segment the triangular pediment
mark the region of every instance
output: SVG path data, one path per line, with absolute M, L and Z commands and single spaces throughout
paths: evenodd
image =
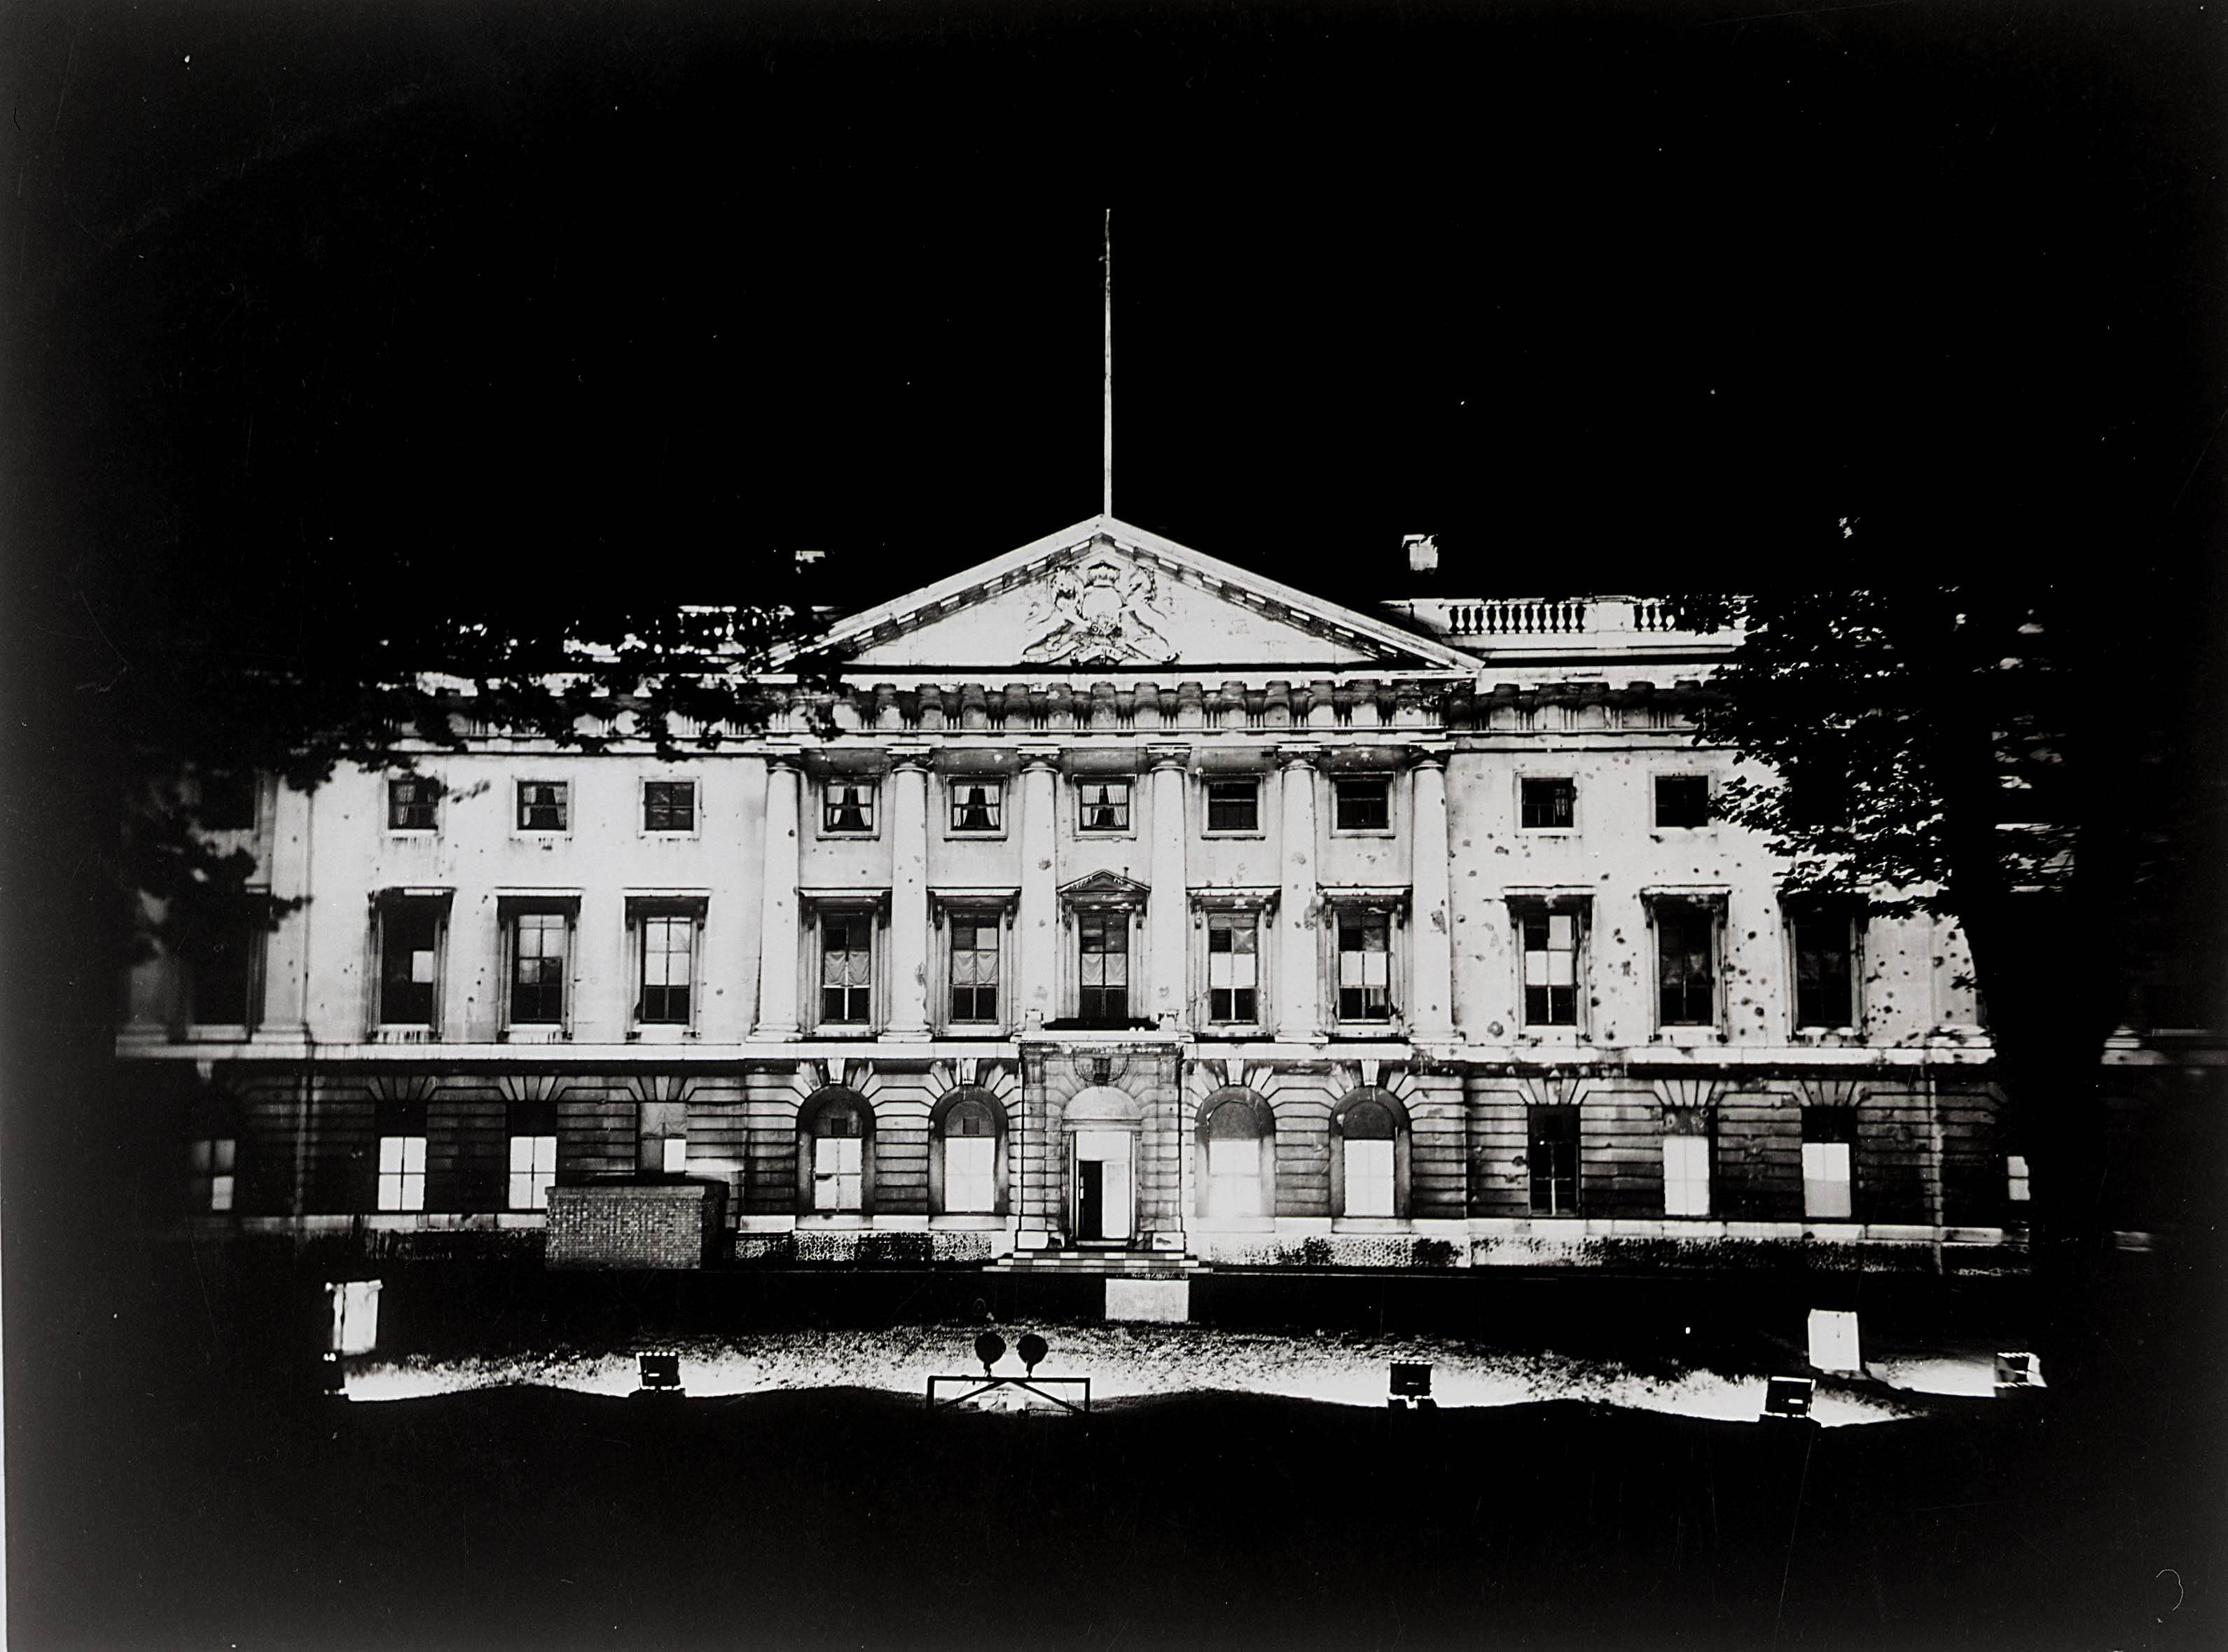
M 1070 904 L 1141 906 L 1150 893 L 1148 886 L 1112 871 L 1101 868 L 1060 887 L 1058 893 L 1061 900 Z
M 1362 669 L 1467 674 L 1475 663 L 1457 650 L 1109 517 L 1100 515 L 837 624 L 824 638 L 848 675 L 873 672 L 1139 673 L 1177 678 L 1224 670 L 1302 673 Z

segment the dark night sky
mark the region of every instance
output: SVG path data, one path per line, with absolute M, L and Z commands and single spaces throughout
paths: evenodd
M 390 599 L 498 605 L 559 585 L 708 600 L 747 596 L 760 553 L 817 546 L 837 556 L 846 600 L 883 597 L 1090 514 L 1098 497 L 1098 210 L 1116 208 L 1117 512 L 1212 552 L 1351 597 L 1387 594 L 1403 531 L 1437 531 L 1456 585 L 1497 592 L 1709 586 L 1819 578 L 1836 516 L 1859 515 L 1881 565 L 2035 571 L 2067 554 L 2101 567 L 2185 558 L 2216 528 L 2223 455 L 2205 444 L 2224 407 L 2218 18 L 2194 3 L 2135 8 L 1926 3 L 1777 10 L 1733 1 L 1684 6 L 932 8 L 919 5 L 509 8 L 35 7 L 15 16 L 16 281 L 35 565 L 158 611 L 171 579 L 244 587 L 283 569 L 308 608 L 368 611 Z

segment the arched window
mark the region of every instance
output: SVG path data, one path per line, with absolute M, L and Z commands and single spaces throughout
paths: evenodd
M 931 1158 L 932 1209 L 944 1214 L 996 1214 L 1003 1208 L 1005 1112 L 994 1097 L 983 1090 L 964 1089 L 954 1092 L 932 1111 L 931 1124 L 934 1149 Z
M 1333 1113 L 1333 1171 L 1335 1214 L 1345 1217 L 1405 1217 L 1408 1210 L 1409 1124 L 1405 1110 L 1398 1098 L 1385 1090 L 1365 1087 L 1352 1093 Z
M 1202 1108 L 1200 1129 L 1201 1213 L 1208 1220 L 1268 1218 L 1275 1214 L 1274 1155 L 1274 1115 L 1262 1099 L 1246 1090 L 1234 1088 L 1218 1092 Z
M 863 1098 L 852 1091 L 830 1087 L 809 1100 L 799 1114 L 798 1160 L 800 1210 L 808 1214 L 867 1214 L 872 1211 L 874 1175 L 874 1113 Z

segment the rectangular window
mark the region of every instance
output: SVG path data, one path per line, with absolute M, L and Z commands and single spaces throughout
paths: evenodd
M 1392 1017 L 1391 983 L 1390 915 L 1380 912 L 1341 912 L 1337 917 L 1338 1017 L 1344 1021 L 1386 1021 Z
M 189 1159 L 191 1207 L 195 1210 L 222 1213 L 232 1210 L 234 1200 L 237 1142 L 234 1137 L 197 1139 L 189 1144 Z
M 2023 1154 L 2009 1154 L 2006 1158 L 2007 1199 L 2011 1202 L 2023 1204 L 2030 1201 L 2031 1194 L 2028 1161 Z
M 548 1192 L 557 1178 L 557 1137 L 554 1133 L 543 1134 L 513 1134 L 509 1139 L 509 1205 L 515 1211 L 544 1211 Z
M 643 785 L 643 830 L 651 833 L 688 833 L 695 830 L 696 789 L 695 781 L 646 781 Z
M 1853 922 L 1846 913 L 1828 912 L 1800 914 L 1791 918 L 1796 983 L 1796 1025 L 1804 1028 L 1842 1028 L 1854 1026 L 1853 982 Z
M 1001 779 L 956 779 L 950 784 L 950 831 L 954 834 L 995 834 L 1003 830 L 1003 783 Z
M 425 1207 L 426 1137 L 420 1135 L 383 1135 L 378 1142 L 377 1208 L 383 1212 L 421 1212 Z
M 1575 812 L 1575 781 L 1568 778 L 1526 778 L 1521 781 L 1521 826 L 1526 829 L 1566 829 L 1573 827 Z
M 1657 906 L 1655 914 L 1658 952 L 1659 1020 L 1662 1026 L 1710 1026 L 1715 1021 L 1714 912 L 1700 906 L 1667 903 Z
M 429 776 L 409 776 L 388 780 L 388 828 L 393 831 L 432 831 L 437 829 L 437 806 L 439 789 Z
M 949 1213 L 990 1214 L 996 1209 L 996 1139 L 989 1134 L 976 1135 L 947 1135 L 944 1141 L 944 1210 Z M 982 1128 L 980 1121 L 970 1118 L 963 1127 Z
M 1575 1106 L 1534 1106 L 1529 1110 L 1527 1150 L 1531 1212 L 1536 1215 L 1566 1216 L 1578 1213 L 1579 1112 Z
M 1211 833 L 1252 833 L 1259 830 L 1259 781 L 1250 777 L 1242 778 L 1210 780 L 1207 784 L 1207 830 Z
M 1395 1213 L 1395 1143 L 1392 1138 L 1348 1139 L 1343 1141 L 1345 1215 L 1357 1217 L 1390 1217 Z M 1258 1151 L 1257 1144 L 1246 1142 L 1244 1145 Z
M 567 917 L 560 912 L 521 912 L 512 919 L 509 1020 L 513 1024 L 559 1023 L 563 1020 L 567 963 Z
M 1706 775 L 1661 775 L 1655 780 L 1655 823 L 1657 828 L 1688 829 L 1706 826 L 1709 816 L 1710 782 Z
M 637 1019 L 649 1024 L 688 1025 L 692 1009 L 695 919 L 687 913 L 645 912 L 640 919 L 640 970 L 642 987 Z
M 1252 912 L 1215 912 L 1207 915 L 1207 976 L 1210 1021 L 1222 1024 L 1253 1024 L 1258 1021 L 1258 914 Z
M 1207 1143 L 1208 1213 L 1220 1217 L 1255 1217 L 1265 1214 L 1262 1178 L 1262 1143 L 1256 1137 L 1210 1137 Z M 1351 1142 L 1347 1147 L 1391 1148 L 1391 1142 Z M 1386 1213 L 1353 1209 L 1349 1196 L 1349 1212 L 1354 1214 L 1389 1213 L 1389 1175 Z M 1349 1154 L 1349 1188 L 1353 1188 L 1353 1158 Z M 1374 1173 L 1364 1165 L 1364 1181 L 1371 1181 Z
M 1802 1169 L 1805 1216 L 1819 1220 L 1848 1220 L 1853 1213 L 1853 1145 L 1856 1129 L 1853 1111 L 1844 1107 L 1815 1107 L 1803 1109 Z
M 872 914 L 864 912 L 824 912 L 821 919 L 821 1022 L 824 1025 L 865 1025 L 872 1020 Z
M 994 1022 L 997 1021 L 1002 919 L 996 914 L 954 912 L 950 918 L 951 1020 L 955 1022 Z
M 1341 832 L 1384 831 L 1390 829 L 1389 781 L 1382 778 L 1341 778 L 1334 782 L 1334 829 Z
M 1573 912 L 1549 911 L 1527 914 L 1522 919 L 1524 1020 L 1527 1026 L 1575 1026 L 1577 1022 L 1576 964 L 1578 943 L 1578 919 Z
M 829 780 L 823 784 L 822 829 L 824 835 L 872 835 L 875 829 L 874 824 L 878 784 L 871 780 Z
M 380 1021 L 382 1025 L 430 1027 L 435 1022 L 439 954 L 444 919 L 440 905 L 431 900 L 401 900 L 385 906 L 380 913 Z
M 189 1012 L 192 1023 L 201 1026 L 248 1027 L 255 1021 L 256 957 L 259 937 L 253 929 L 244 924 L 229 932 L 210 934 L 196 941 L 188 962 Z
M 1078 830 L 1085 832 L 1127 832 L 1130 828 L 1131 783 L 1126 779 L 1079 781 L 1078 787 L 1079 812 Z
M 200 827 L 210 831 L 253 829 L 257 823 L 258 777 L 250 771 L 235 772 L 205 772 L 197 777 L 195 813 Z
M 1710 1213 L 1710 1142 L 1707 1135 L 1695 1134 L 1666 1135 L 1661 1143 L 1663 1169 L 1664 1209 L 1666 1216 L 1706 1217 Z
M 523 781 L 517 784 L 517 826 L 521 831 L 562 832 L 568 829 L 569 810 L 569 784 L 565 782 Z
M 1119 911 L 1084 912 L 1077 913 L 1079 940 L 1079 1016 L 1086 1021 L 1104 1023 L 1128 1018 L 1129 914 Z
M 814 1138 L 813 1210 L 819 1212 L 859 1212 L 863 1207 L 863 1139 L 862 1136 L 822 1136 Z

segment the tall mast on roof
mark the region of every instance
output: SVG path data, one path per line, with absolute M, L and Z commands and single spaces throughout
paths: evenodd
M 1111 270 L 1111 208 L 1105 211 L 1104 242 L 1102 260 L 1104 270 L 1104 343 L 1103 390 L 1104 394 L 1103 474 L 1102 514 L 1111 518 L 1112 509 L 1113 431 Z

